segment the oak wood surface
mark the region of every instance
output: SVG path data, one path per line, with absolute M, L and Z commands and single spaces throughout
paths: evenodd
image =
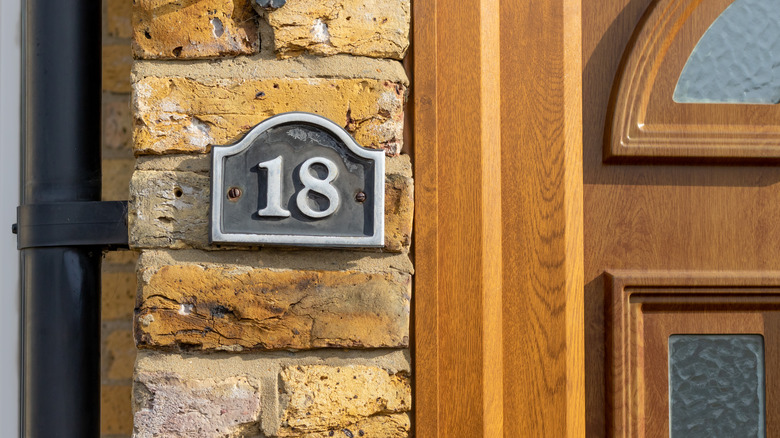
M 717 334 L 730 333 L 761 334 L 765 336 L 767 389 L 769 394 L 777 394 L 777 374 L 770 359 L 776 357 L 780 339 L 772 330 L 780 314 L 780 272 L 768 271 L 664 271 L 632 270 L 608 272 L 604 276 L 608 308 L 606 324 L 609 330 L 607 338 L 608 412 L 607 435 L 617 437 L 658 437 L 668 435 L 669 426 L 668 361 L 668 339 L 671 334 Z M 767 411 L 767 430 L 771 432 L 778 429 L 778 415 Z
M 588 437 L 608 436 L 614 429 L 606 423 L 608 411 L 614 407 L 607 404 L 605 359 L 607 355 L 605 339 L 609 325 L 604 316 L 608 300 L 602 275 L 606 270 L 712 272 L 727 277 L 735 272 L 760 272 L 780 270 L 780 230 L 777 219 L 780 214 L 780 170 L 774 165 L 753 165 L 727 160 L 703 165 L 694 153 L 684 162 L 696 165 L 639 162 L 632 164 L 604 163 L 603 146 L 614 140 L 605 136 L 605 128 L 613 122 L 607 117 L 618 71 L 626 48 L 634 44 L 631 39 L 645 12 L 655 3 L 651 0 L 611 0 L 602 2 L 583 2 L 583 158 L 584 180 L 585 317 L 586 427 Z M 728 108 L 740 117 L 751 117 L 752 105 L 733 105 Z M 697 123 L 694 113 L 679 113 L 679 123 Z M 671 105 L 656 112 L 662 117 Z M 685 61 L 678 58 L 675 62 L 680 66 Z M 674 138 L 669 138 L 667 144 L 674 144 Z
M 582 215 L 580 1 L 574 0 L 533 0 L 525 2 L 482 0 L 475 5 L 446 1 L 414 2 L 414 66 L 416 209 L 415 224 L 415 434 L 420 437 L 532 436 L 539 437 L 583 436 L 584 410 L 582 267 Z
M 507 0 L 501 3 L 501 156 L 503 229 L 504 337 L 504 374 L 505 436 L 561 437 L 582 435 L 584 431 L 584 381 L 582 317 L 582 219 L 581 132 L 582 110 L 581 77 L 581 2 L 566 0 L 528 0 L 520 2 Z
M 497 436 L 502 434 L 501 373 L 501 313 L 500 240 L 500 204 L 491 201 L 491 196 L 501 190 L 500 179 L 496 179 L 499 119 L 497 112 L 500 99 L 497 86 L 490 80 L 496 73 L 495 56 L 497 32 L 491 21 L 496 17 L 497 1 L 479 2 L 478 8 L 466 8 L 452 2 L 415 2 L 415 166 L 418 190 L 416 210 L 415 255 L 417 272 L 416 297 L 416 426 L 416 436 Z
M 582 383 L 584 369 L 585 428 L 589 437 L 607 436 L 607 422 L 604 270 L 616 269 L 643 271 L 715 271 L 720 273 L 780 270 L 777 220 L 780 173 L 775 166 L 752 166 L 723 162 L 708 165 L 604 164 L 602 146 L 613 139 L 605 137 L 610 99 L 621 60 L 652 0 L 616 0 L 582 3 L 580 22 L 579 2 L 566 0 L 499 3 L 499 96 L 495 95 L 494 35 L 488 14 L 496 3 L 481 2 L 477 11 L 454 2 L 415 2 L 415 160 L 417 184 L 415 324 L 416 436 L 483 436 L 487 433 L 509 436 L 561 436 L 582 434 Z M 582 116 L 582 174 L 579 178 L 578 127 Z M 495 168 L 495 135 L 500 135 L 500 173 Z M 582 231 L 577 218 L 584 218 L 584 256 L 577 257 Z M 584 299 L 577 274 L 584 259 Z M 695 163 L 701 156 L 689 151 L 680 155 Z M 735 117 L 754 117 L 749 105 Z M 683 111 L 679 116 L 698 122 L 696 114 Z M 682 66 L 681 54 L 665 62 Z M 584 206 L 578 203 L 578 194 L 584 192 Z M 500 104 L 497 127 L 495 105 Z M 500 215 L 500 232 L 494 229 Z M 729 303 L 735 310 L 744 304 Z M 584 348 L 578 337 L 584 332 Z M 503 431 L 492 429 L 501 422 Z
M 702 36 L 716 18 L 731 4 L 734 0 L 658 0 L 649 7 L 627 46 L 622 68 L 618 72 L 614 93 L 615 101 L 610 118 L 608 138 L 605 144 L 605 158 L 617 161 L 627 161 L 639 159 L 664 159 L 668 161 L 734 160 L 773 161 L 780 159 L 780 105 L 676 104 L 673 97 L 678 78 L 689 56 Z
M 413 1 L 413 27 L 414 74 L 412 78 L 415 141 L 414 154 L 415 195 L 414 244 L 414 262 L 418 273 L 414 280 L 413 307 L 414 325 L 412 350 L 414 355 L 413 365 L 414 369 L 414 434 L 419 437 L 438 437 L 439 402 L 438 317 L 439 300 L 438 263 L 438 200 L 437 183 L 438 169 L 436 83 L 437 73 L 436 51 L 437 43 L 435 21 L 437 1 Z

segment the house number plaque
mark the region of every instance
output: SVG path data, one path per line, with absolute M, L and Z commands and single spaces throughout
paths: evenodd
M 330 120 L 314 114 L 294 112 L 282 114 L 268 119 L 255 127 L 238 143 L 228 146 L 215 146 L 212 150 L 212 184 L 211 239 L 213 243 L 349 247 L 382 247 L 384 242 L 384 151 L 361 148 L 345 130 Z

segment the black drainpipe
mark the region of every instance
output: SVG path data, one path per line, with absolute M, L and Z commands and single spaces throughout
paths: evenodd
M 20 251 L 22 295 L 22 385 L 21 425 L 23 437 L 91 438 L 100 436 L 100 273 L 102 250 L 108 246 L 127 246 L 126 202 L 101 202 L 101 2 L 97 0 L 26 0 L 23 10 L 23 64 L 21 205 L 18 210 L 18 244 Z

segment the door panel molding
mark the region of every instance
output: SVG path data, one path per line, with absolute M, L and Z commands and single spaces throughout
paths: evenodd
M 612 103 L 608 114 L 604 147 L 604 160 L 611 162 L 663 161 L 670 162 L 724 161 L 767 162 L 780 162 L 780 105 L 748 104 L 680 104 L 673 101 L 675 87 L 687 60 L 702 36 L 733 0 L 657 0 L 651 4 L 637 28 L 624 54 L 613 91 Z
M 668 394 L 667 345 L 664 341 L 672 334 L 764 334 L 766 350 L 766 406 L 771 406 L 772 398 L 780 397 L 780 378 L 774 365 L 780 357 L 780 337 L 777 332 L 780 315 L 780 272 L 749 272 L 731 271 L 707 272 L 641 271 L 634 270 L 605 272 L 607 341 L 608 398 L 607 402 L 608 429 L 613 437 L 659 436 L 668 433 Z M 768 436 L 780 426 L 780 414 L 768 408 L 766 419 Z

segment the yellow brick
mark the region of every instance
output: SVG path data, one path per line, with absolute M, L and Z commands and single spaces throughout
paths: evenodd
M 132 379 L 136 350 L 133 338 L 133 332 L 129 329 L 120 329 L 112 332 L 106 337 L 104 348 L 106 351 L 107 369 L 105 377 L 112 380 L 128 380 Z
M 268 21 L 273 29 L 274 43 L 277 53 L 283 57 L 296 55 L 304 51 L 321 55 L 330 55 L 341 53 L 382 58 L 402 59 L 409 45 L 410 7 L 410 0 L 288 0 L 285 6 L 267 14 Z
M 102 58 L 103 72 L 102 76 L 103 86 L 103 90 L 118 93 L 128 93 L 131 91 L 130 86 L 130 76 L 131 66 L 133 61 L 129 46 L 125 44 L 120 45 L 104 45 L 102 49 Z
M 107 14 L 106 18 L 108 35 L 123 38 L 130 38 L 132 34 L 131 20 L 133 0 L 107 0 Z
M 329 435 L 330 431 L 341 431 L 348 428 L 355 437 L 362 431 L 369 436 L 380 436 L 390 438 L 408 437 L 409 419 L 405 413 L 411 409 L 411 387 L 409 377 L 402 373 L 392 374 L 383 369 L 371 366 L 351 365 L 339 367 L 320 365 L 288 366 L 281 372 L 282 392 L 288 396 L 289 400 L 282 417 L 282 426 L 277 436 L 301 436 L 316 437 Z
M 129 383 L 128 385 L 103 385 L 101 388 L 101 425 L 100 429 L 102 435 L 114 435 L 121 434 L 128 435 L 132 433 L 133 425 L 132 417 L 131 400 L 132 387 Z
M 137 251 L 129 250 L 116 250 L 106 252 L 104 256 L 104 268 L 106 264 L 121 265 L 127 265 L 128 271 L 132 271 L 136 262 L 138 258 L 139 253 Z
M 132 158 L 132 116 L 130 111 L 129 99 L 122 101 L 103 101 L 103 158 Z
M 133 53 L 137 58 L 203 58 L 254 54 L 259 51 L 259 34 L 257 26 L 257 16 L 251 5 L 251 0 L 203 0 L 182 2 L 174 0 L 135 0 L 132 19 Z
M 412 232 L 414 209 L 414 187 L 412 178 L 399 174 L 388 174 L 386 177 L 387 182 L 385 186 L 385 249 L 389 251 L 400 251 L 410 246 Z
M 276 114 L 292 111 L 313 112 L 327 117 L 348 130 L 362 147 L 385 149 L 388 155 L 397 155 L 403 143 L 403 110 L 406 87 L 395 82 L 372 79 L 332 79 L 310 78 L 247 79 L 239 77 L 218 79 L 195 79 L 179 77 L 144 77 L 134 84 L 135 121 L 134 136 L 136 154 L 191 153 L 204 153 L 210 151 L 210 145 L 225 145 L 237 141 L 255 125 Z
M 137 280 L 135 272 L 104 272 L 102 275 L 102 320 L 129 319 L 132 317 L 135 305 L 136 289 Z
M 368 273 L 352 271 L 275 270 L 234 265 L 229 267 L 209 265 L 183 264 L 142 271 L 141 303 L 136 316 L 136 331 L 139 348 L 177 348 L 217 350 L 268 349 L 300 349 L 330 347 L 374 348 L 383 347 L 407 347 L 409 338 L 410 276 L 396 273 Z
M 104 159 L 102 162 L 102 199 L 108 201 L 129 200 L 129 187 L 134 169 L 135 160 L 131 158 L 125 159 Z

